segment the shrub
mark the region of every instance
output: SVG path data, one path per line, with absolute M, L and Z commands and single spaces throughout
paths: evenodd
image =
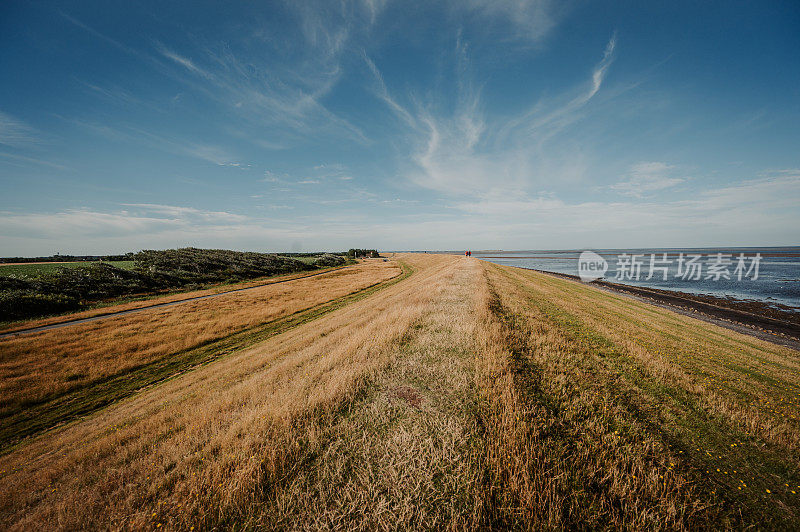
M 351 248 L 347 253 L 348 258 L 352 258 L 357 257 L 361 258 L 366 257 L 377 258 L 380 256 L 378 251 L 374 249 L 369 249 Z
M 133 270 L 122 269 L 103 262 L 77 267 L 60 267 L 50 273 L 43 273 L 35 279 L 0 276 L 0 321 L 35 317 L 83 308 L 93 302 L 126 295 L 152 293 L 161 290 L 181 288 L 188 289 L 200 288 L 210 283 L 230 282 L 343 264 L 344 258 L 334 255 L 323 255 L 311 265 L 293 258 L 271 254 L 210 249 L 184 248 L 171 250 L 144 250 L 131 256 L 135 265 Z
M 16 290 L 7 290 L 0 292 L 0 317 L 4 320 L 19 319 L 73 310 L 80 308 L 80 300 L 65 294 L 48 294 Z
M 322 268 L 323 267 L 333 267 L 342 265 L 346 262 L 345 258 L 339 255 L 328 254 L 324 254 L 313 262 L 314 266 Z

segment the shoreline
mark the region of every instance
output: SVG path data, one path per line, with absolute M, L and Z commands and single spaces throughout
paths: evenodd
M 780 309 L 766 303 L 752 300 L 742 300 L 651 288 L 646 288 L 600 280 L 589 283 L 583 283 L 578 276 L 518 266 L 513 267 L 537 272 L 595 286 L 611 292 L 618 293 L 712 323 L 780 345 L 800 350 L 800 313 Z

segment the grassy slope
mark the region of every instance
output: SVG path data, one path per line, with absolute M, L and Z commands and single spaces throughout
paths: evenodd
M 246 321 L 231 322 L 225 329 L 226 333 L 199 338 L 192 328 L 209 311 L 217 316 L 218 301 L 204 300 L 198 307 L 186 309 L 171 308 L 170 312 L 186 317 L 171 334 L 193 337 L 189 347 L 175 350 L 160 350 L 158 356 L 132 360 L 137 354 L 124 357 L 128 364 L 89 378 L 85 373 L 79 379 L 74 377 L 76 369 L 57 371 L 53 376 L 62 386 L 49 384 L 45 395 L 36 394 L 36 380 L 29 380 L 17 405 L 9 402 L 12 398 L 6 378 L 3 417 L 0 423 L 0 453 L 18 440 L 86 414 L 139 391 L 145 387 L 177 375 L 314 319 L 394 283 L 411 274 L 407 267 L 402 270 L 366 271 L 363 280 L 357 278 L 358 269 L 347 271 L 351 288 L 343 291 L 327 281 L 343 274 L 332 272 L 323 279 L 312 281 L 317 296 L 314 300 L 302 298 L 304 288 L 299 279 L 288 290 L 281 286 L 280 290 L 294 297 L 286 303 L 281 293 L 268 295 L 280 306 L 260 320 L 250 321 L 254 311 L 245 312 Z M 106 347 L 93 356 L 98 363 L 109 349 L 122 350 L 127 338 L 115 321 L 96 322 L 96 329 L 88 332 L 77 329 L 66 332 L 54 330 L 27 337 L 0 342 L 4 353 L 0 358 L 0 374 L 5 373 L 8 366 L 17 366 L 22 362 L 18 345 L 21 341 L 31 343 L 40 358 L 44 353 L 56 358 L 63 354 L 78 359 L 78 352 L 71 352 L 71 347 L 85 342 L 87 333 L 99 338 L 106 332 L 112 334 L 115 347 L 103 342 Z M 161 316 L 155 316 L 155 327 L 148 331 L 147 322 L 135 323 L 129 340 L 134 340 L 137 349 L 144 349 L 148 333 L 163 336 L 169 329 L 169 323 Z M 260 305 L 265 296 L 255 292 L 240 294 L 236 306 L 246 306 L 251 300 Z M 37 377 L 47 376 L 46 370 L 36 370 Z M 57 369 L 52 363 L 50 369 Z
M 35 523 L 60 522 L 62 526 L 99 527 L 111 525 L 154 526 L 156 518 L 174 527 L 204 526 L 242 520 L 303 463 L 298 460 L 316 441 L 319 426 L 343 413 L 373 372 L 388 363 L 393 351 L 432 296 L 425 289 L 437 269 L 417 272 L 405 280 L 347 305 L 314 321 L 273 337 L 252 348 L 242 350 L 141 393 L 80 422 L 49 433 L 0 458 L 0 472 L 5 473 L 0 488 L 0 522 L 29 528 Z M 48 452 L 56 446 L 59 453 Z
M 326 314 L 146 390 L 81 421 L 38 437 L 0 458 L 0 524 L 28 528 L 46 523 L 63 527 L 221 527 L 358 528 L 480 527 L 509 528 L 792 528 L 798 526 L 798 422 L 795 416 L 799 397 L 798 353 L 623 297 L 548 276 L 457 257 L 403 256 L 416 271 L 413 276 Z
M 541 274 L 486 265 L 494 316 L 502 323 L 516 403 L 511 403 L 519 418 L 512 424 L 519 433 L 519 448 L 504 449 L 527 467 L 500 471 L 509 481 L 503 497 L 524 522 L 539 521 L 551 526 L 590 524 L 594 526 L 672 527 L 713 525 L 779 527 L 798 522 L 800 479 L 798 472 L 798 421 L 795 416 L 800 390 L 798 353 L 612 294 Z M 532 501 L 550 501 L 546 511 Z
M 400 271 L 395 265 L 384 263 L 363 263 L 348 269 L 331 272 L 312 278 L 295 279 L 290 283 L 264 285 L 252 289 L 126 315 L 111 316 L 105 319 L 13 337 L 2 338 L 0 344 L 0 415 L 8 415 L 10 411 L 45 400 L 52 396 L 132 369 L 167 356 L 209 343 L 289 314 L 348 294 L 394 276 Z
M 0 322 L 0 333 L 11 332 L 24 329 L 64 322 L 131 309 L 147 307 L 155 304 L 183 300 L 196 297 L 282 282 L 289 279 L 299 278 L 335 270 L 343 267 L 330 267 L 312 271 L 305 271 L 286 274 L 278 274 L 245 281 L 234 282 L 212 283 L 207 288 L 199 289 L 185 289 L 167 290 L 153 294 L 145 294 L 122 297 L 95 303 L 85 310 L 67 312 L 46 317 L 8 322 Z
M 424 285 L 426 296 L 419 313 L 396 344 L 385 355 L 385 361 L 361 387 L 344 409 L 314 427 L 315 439 L 298 457 L 304 465 L 291 473 L 257 511 L 248 514 L 244 524 L 272 529 L 322 529 L 349 527 L 369 530 L 382 529 L 471 528 L 487 524 L 485 503 L 486 475 L 481 417 L 482 409 L 475 373 L 475 285 L 481 281 L 478 264 L 445 262 L 446 266 L 428 277 Z

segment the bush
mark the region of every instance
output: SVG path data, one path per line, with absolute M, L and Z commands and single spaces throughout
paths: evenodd
M 158 275 L 159 273 L 189 282 L 245 279 L 312 269 L 313 267 L 299 260 L 270 254 L 221 250 L 208 250 L 193 248 L 157 251 L 147 250 L 135 254 L 133 258 L 137 269 Z
M 134 270 L 126 270 L 101 262 L 78 267 L 60 267 L 51 273 L 44 273 L 35 279 L 0 276 L 0 321 L 35 317 L 84 308 L 93 302 L 126 295 L 153 293 L 162 290 L 181 288 L 189 289 L 200 288 L 210 283 L 243 280 L 343 264 L 344 258 L 334 255 L 323 255 L 312 264 L 274 254 L 185 248 L 172 250 L 146 250 L 133 254 Z
M 19 319 L 79 309 L 81 301 L 65 294 L 47 294 L 31 292 L 20 290 L 9 290 L 0 292 L 0 315 L 4 321 L 8 320 Z
M 369 249 L 351 248 L 347 253 L 348 258 L 352 258 L 357 257 L 361 258 L 366 257 L 377 258 L 380 256 L 377 250 L 373 249 Z
M 332 267 L 339 266 L 345 264 L 346 260 L 345 258 L 339 255 L 328 254 L 324 254 L 313 262 L 314 266 L 321 268 L 326 267 Z

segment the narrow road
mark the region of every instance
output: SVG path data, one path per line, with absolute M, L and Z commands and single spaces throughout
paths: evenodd
M 217 293 L 190 297 L 174 301 L 159 303 L 133 309 L 108 312 L 84 318 L 74 319 L 46 325 L 15 330 L 10 332 L 0 333 L 0 340 L 13 337 L 74 325 L 91 322 L 111 317 L 115 317 L 160 308 L 181 304 L 186 302 L 212 298 L 232 293 L 251 290 L 274 284 L 279 284 L 322 275 L 354 266 L 348 265 L 297 277 L 272 281 L 253 286 L 228 290 Z

